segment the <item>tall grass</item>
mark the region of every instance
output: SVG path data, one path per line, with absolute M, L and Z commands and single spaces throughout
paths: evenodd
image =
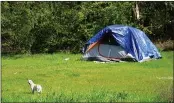
M 47 54 L 25 55 L 10 55 L 2 56 L 2 102 L 166 102 L 171 101 L 172 94 L 171 90 L 173 83 L 173 52 L 162 52 L 163 59 L 156 60 L 140 63 L 134 62 L 112 63 L 105 63 L 105 64 L 83 61 L 80 60 L 82 54 L 71 54 L 65 53 Z M 29 86 L 26 79 L 32 79 L 36 83 L 42 84 L 43 90 L 43 94 L 32 94 Z M 66 62 L 65 58 L 70 58 Z
M 174 50 L 174 47 L 173 40 L 167 40 L 165 41 L 159 41 L 155 43 L 158 48 L 162 51 L 169 51 Z

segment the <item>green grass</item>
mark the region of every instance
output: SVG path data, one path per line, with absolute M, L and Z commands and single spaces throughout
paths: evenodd
M 51 54 L 23 55 L 10 55 L 2 56 L 2 82 L 2 102 L 167 102 L 172 100 L 173 82 L 173 51 L 168 52 L 163 52 L 161 53 L 163 57 L 162 59 L 145 62 L 141 63 L 135 62 L 109 63 L 104 64 L 84 61 L 80 61 L 82 54 L 69 54 L 61 53 Z M 32 79 L 36 83 L 41 84 L 43 88 L 43 93 L 39 95 L 37 93 L 33 95 L 27 82 L 27 79 Z M 67 61 L 63 60 L 68 57 L 71 58 Z

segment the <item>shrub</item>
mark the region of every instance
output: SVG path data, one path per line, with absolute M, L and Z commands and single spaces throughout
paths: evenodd
M 174 50 L 174 47 L 173 40 L 168 40 L 166 41 L 160 41 L 155 43 L 158 48 L 163 51 L 165 51 Z

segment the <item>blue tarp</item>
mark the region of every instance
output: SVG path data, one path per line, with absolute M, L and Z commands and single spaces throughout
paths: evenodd
M 109 33 L 111 33 L 111 34 L 120 45 L 121 46 L 125 49 L 126 52 L 131 54 L 137 61 L 141 61 L 148 57 L 153 58 L 157 58 L 155 59 L 161 58 L 161 56 L 156 47 L 150 40 L 143 31 L 140 30 L 129 26 L 117 25 L 111 25 L 106 27 L 100 31 L 86 43 L 88 45 L 93 43 L 99 40 L 105 35 Z

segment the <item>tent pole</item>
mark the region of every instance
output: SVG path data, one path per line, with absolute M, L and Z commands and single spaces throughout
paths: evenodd
M 111 49 L 109 49 L 108 59 L 109 58 L 110 58 Z

